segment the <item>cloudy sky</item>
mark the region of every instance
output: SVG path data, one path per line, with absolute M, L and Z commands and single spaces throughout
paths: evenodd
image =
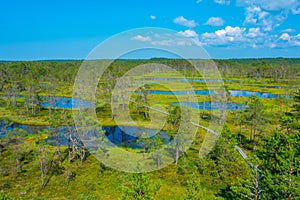
M 299 57 L 300 51 L 300 0 L 171 0 L 133 0 L 129 1 L 123 0 L 116 1 L 78 0 L 35 0 L 20 1 L 12 0 L 5 0 L 0 2 L 0 60 L 26 60 L 49 59 L 84 59 L 94 47 L 111 36 L 130 29 L 145 27 L 160 27 L 175 30 L 180 36 L 192 39 L 195 43 L 174 42 L 169 39 L 159 45 L 197 45 L 205 48 L 211 57 L 216 58 L 270 57 Z M 149 35 L 137 34 L 130 39 L 147 43 L 158 44 L 159 41 L 155 41 L 155 35 Z

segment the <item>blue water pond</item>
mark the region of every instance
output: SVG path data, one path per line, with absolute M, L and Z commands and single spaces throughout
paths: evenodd
M 91 102 L 79 99 L 70 98 L 66 97 L 41 97 L 42 103 L 41 101 L 39 105 L 44 107 L 48 107 L 51 105 L 52 108 L 66 108 L 64 109 L 78 108 L 82 107 L 83 108 L 88 108 L 92 106 Z
M 137 140 L 141 135 L 144 132 L 149 136 L 151 140 L 154 140 L 157 135 L 158 130 L 138 127 L 122 126 L 103 126 L 102 128 L 105 132 L 106 138 L 111 142 L 116 145 L 121 146 L 132 148 L 142 148 L 140 144 L 137 143 Z M 4 136 L 7 131 L 13 130 L 17 128 L 22 130 L 29 134 L 35 134 L 46 129 L 49 130 L 49 136 L 46 142 L 52 145 L 57 145 L 57 137 L 59 136 L 60 141 L 61 145 L 67 146 L 68 142 L 68 128 L 64 126 L 55 127 L 45 126 L 32 126 L 23 124 L 13 123 L 4 123 L 4 121 L 0 121 L 0 138 Z M 169 143 L 171 139 L 164 131 L 159 131 L 162 139 L 165 144 Z M 71 127 L 72 135 L 73 137 L 75 132 L 74 127 Z M 89 134 L 93 134 L 92 130 Z
M 238 97 L 249 97 L 253 95 L 258 97 L 259 98 L 276 98 L 280 97 L 280 95 L 264 92 L 258 92 L 239 90 L 229 90 L 229 96 Z M 190 91 L 164 91 L 154 90 L 150 90 L 149 89 L 148 94 L 157 95 L 183 95 L 192 94 L 192 92 Z M 210 94 L 215 93 L 218 91 L 210 90 L 196 90 L 193 92 L 197 95 L 212 95 Z M 281 97 L 285 98 L 289 98 L 289 96 L 285 95 L 281 95 Z
M 230 103 L 212 102 L 214 103 L 208 102 L 176 102 L 172 104 L 175 105 L 177 105 L 186 106 L 199 109 L 202 110 L 243 110 L 245 107 L 246 106 L 242 104 Z
M 75 98 L 64 97 L 56 96 L 52 97 L 46 96 L 39 96 L 38 98 L 39 100 L 39 104 L 37 105 L 44 107 L 49 107 L 51 103 L 51 107 L 54 108 L 65 109 L 78 108 L 90 108 L 92 105 L 92 103 L 88 101 Z M 21 95 L 17 95 L 16 98 L 23 98 L 25 97 Z M 4 98 L 7 98 L 7 95 L 4 95 Z
M 259 98 L 278 98 L 279 96 L 280 95 L 272 94 L 273 93 L 259 92 L 248 91 L 240 90 L 229 90 L 230 97 L 231 96 L 236 97 L 240 96 L 241 97 L 248 97 L 253 96 L 253 95 L 258 97 Z
M 149 89 L 148 94 L 157 95 L 182 95 L 193 94 L 193 93 L 197 95 L 209 95 L 213 92 L 209 90 L 203 90 L 187 91 L 166 91 L 154 90 L 150 90 Z

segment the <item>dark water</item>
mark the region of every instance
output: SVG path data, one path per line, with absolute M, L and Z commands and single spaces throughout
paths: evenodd
M 132 148 L 142 148 L 140 144 L 137 143 L 137 139 L 140 137 L 143 132 L 147 133 L 151 140 L 154 140 L 158 131 L 158 130 L 143 128 L 139 127 L 121 126 L 103 126 L 102 128 L 105 132 L 106 138 L 111 142 L 116 145 L 121 146 Z M 52 145 L 57 145 L 57 137 L 59 136 L 60 141 L 61 145 L 67 146 L 68 142 L 68 128 L 64 126 L 57 127 L 55 128 L 47 126 L 33 126 L 15 123 L 4 123 L 4 121 L 0 121 L 0 138 L 4 136 L 7 131 L 11 131 L 18 128 L 24 131 L 29 134 L 35 134 L 46 129 L 49 130 L 49 135 L 45 142 Z M 171 139 L 164 131 L 159 131 L 162 139 L 165 144 L 169 143 Z M 73 126 L 71 129 L 73 138 L 74 136 L 75 130 Z M 92 137 L 93 132 L 92 131 L 90 133 Z M 79 143 L 80 146 L 80 140 Z
M 212 102 L 186 102 L 178 103 L 180 102 L 176 102 L 172 104 L 175 105 L 179 105 L 186 106 L 194 108 L 197 108 L 201 110 L 236 110 L 241 110 L 245 109 L 245 105 L 241 104 L 231 103 L 223 104 L 225 103 L 216 102 L 210 103 Z
M 275 94 L 263 92 L 258 92 L 239 90 L 230 90 L 228 91 L 230 96 L 236 97 L 240 96 L 241 97 L 249 97 L 253 95 L 258 97 L 259 98 L 276 98 L 280 97 L 280 96 Z M 159 95 L 183 95 L 192 94 L 192 92 L 186 91 L 172 91 L 174 92 L 168 91 L 150 90 L 149 89 L 148 94 Z M 196 90 L 193 92 L 197 95 L 209 95 L 213 93 L 218 91 L 210 90 Z M 284 98 L 289 98 L 289 96 L 285 95 L 280 95 Z
M 155 136 L 158 131 L 158 130 L 143 128 L 139 127 L 121 126 L 106 126 L 102 128 L 108 133 L 110 133 L 106 135 L 110 142 L 114 143 L 114 144 L 128 147 L 133 148 L 141 148 L 141 145 L 137 144 L 137 140 L 142 134 L 144 131 L 153 141 L 156 136 Z M 170 139 L 168 135 L 163 131 L 159 131 L 164 143 L 165 144 L 169 143 Z

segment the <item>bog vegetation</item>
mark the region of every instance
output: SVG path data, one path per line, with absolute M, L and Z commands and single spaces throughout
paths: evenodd
M 91 155 L 75 130 L 71 106 L 73 86 L 77 72 L 82 62 L 78 61 L 0 62 L 0 200 L 5 199 L 212 199 L 300 199 L 300 95 L 299 91 L 300 77 L 300 59 L 267 59 L 215 60 L 224 82 L 228 102 L 238 106 L 226 111 L 226 120 L 221 134 L 211 152 L 204 157 L 199 158 L 199 150 L 207 131 L 200 127 L 191 146 L 185 153 L 179 146 L 174 147 L 174 163 L 163 168 L 162 157 L 158 150 L 166 144 L 164 140 L 174 138 L 179 126 L 182 113 L 176 96 L 170 94 L 158 95 L 151 91 L 169 91 L 159 83 L 176 81 L 184 77 L 191 80 L 202 80 L 202 76 L 186 60 L 157 58 L 148 60 L 120 60 L 114 61 L 99 80 L 97 87 L 95 107 L 99 125 L 107 128 L 102 131 L 103 136 L 111 134 L 117 137 L 117 133 L 109 132 L 116 124 L 115 120 L 119 117 L 110 104 L 115 100 L 111 98 L 117 79 L 136 66 L 145 63 L 156 63 L 165 64 L 181 72 L 182 77 L 158 74 L 153 77 L 146 77 L 145 85 L 139 88 L 133 96 L 129 105 L 131 118 L 139 123 L 140 127 L 147 127 L 151 119 L 149 105 L 158 104 L 169 114 L 162 133 L 158 132 L 153 140 L 147 136 L 147 128 L 134 143 L 134 147 L 127 145 L 122 131 L 120 148 L 142 154 L 154 151 L 153 162 L 158 170 L 148 173 L 127 173 L 118 171 L 106 166 Z M 209 96 L 199 94 L 196 99 L 204 106 L 200 108 L 189 108 L 189 112 L 199 111 L 200 123 L 205 126 L 215 117 L 206 103 L 210 101 Z M 204 81 L 189 81 L 194 90 L 208 90 Z M 119 110 L 125 109 L 124 97 L 121 93 Z M 256 93 L 233 95 L 233 91 L 247 91 Z M 181 91 L 186 90 L 179 80 L 176 90 Z M 101 149 L 101 157 L 109 154 L 107 149 Z M 89 102 L 78 102 L 83 105 L 92 106 Z M 110 137 L 97 138 L 104 141 Z M 189 131 L 191 127 L 185 127 L 185 131 Z M 268 96 L 257 94 L 273 94 Z

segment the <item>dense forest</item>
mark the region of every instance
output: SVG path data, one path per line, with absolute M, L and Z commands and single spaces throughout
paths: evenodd
M 300 59 L 275 58 L 271 59 L 243 59 L 213 60 L 224 82 L 211 83 L 217 87 L 221 86 L 225 88 L 227 98 L 226 109 L 211 100 L 206 92 L 210 90 L 200 73 L 187 60 L 158 58 L 146 60 L 117 60 L 111 63 L 100 79 L 95 92 L 95 102 L 91 102 L 87 99 L 74 99 L 73 95 L 74 83 L 82 61 L 42 61 L 20 62 L 0 62 L 0 200 L 5 199 L 254 199 L 300 199 Z M 147 173 L 128 173 L 114 169 L 97 160 L 80 136 L 73 117 L 75 104 L 95 108 L 97 120 L 89 123 L 98 125 L 102 136 L 97 139 L 100 143 L 108 139 L 114 142 L 125 151 L 133 152 L 142 156 L 152 152 L 149 163 L 158 170 Z M 137 89 L 126 105 L 126 87 L 122 87 L 119 97 L 112 95 L 119 78 L 138 65 L 153 63 L 163 64 L 177 70 L 181 75 L 155 73 L 152 77 L 142 77 L 145 84 Z M 221 117 L 215 114 L 214 109 L 226 112 L 226 119 L 222 124 L 222 132 L 207 155 L 200 157 L 201 145 L 209 131 L 206 127 L 213 120 L 220 121 Z M 196 133 L 192 143 L 186 151 L 182 148 L 176 136 L 185 115 L 199 116 L 201 126 L 186 125 L 182 132 L 189 132 L 195 129 Z M 185 87 L 182 82 L 182 77 L 189 82 L 196 94 L 197 102 L 187 102 L 186 106 L 179 105 L 175 93 L 185 96 Z M 150 127 L 154 112 L 159 110 L 152 105 L 158 105 L 166 114 L 166 121 L 161 130 L 157 130 L 155 123 Z M 168 149 L 173 160 L 171 165 L 164 164 L 164 157 L 159 150 L 167 145 L 166 140 L 174 142 L 174 147 Z M 120 113 L 127 111 L 139 127 L 135 127 L 125 123 Z M 113 150 L 100 147 L 102 158 L 111 156 Z M 142 129 L 137 137 L 126 137 L 126 130 L 137 132 Z M 176 84 L 175 92 L 162 85 Z M 152 139 L 149 135 L 150 131 L 156 134 Z M 82 113 L 80 117 L 84 118 L 86 114 Z M 113 157 L 120 160 L 125 158 Z

